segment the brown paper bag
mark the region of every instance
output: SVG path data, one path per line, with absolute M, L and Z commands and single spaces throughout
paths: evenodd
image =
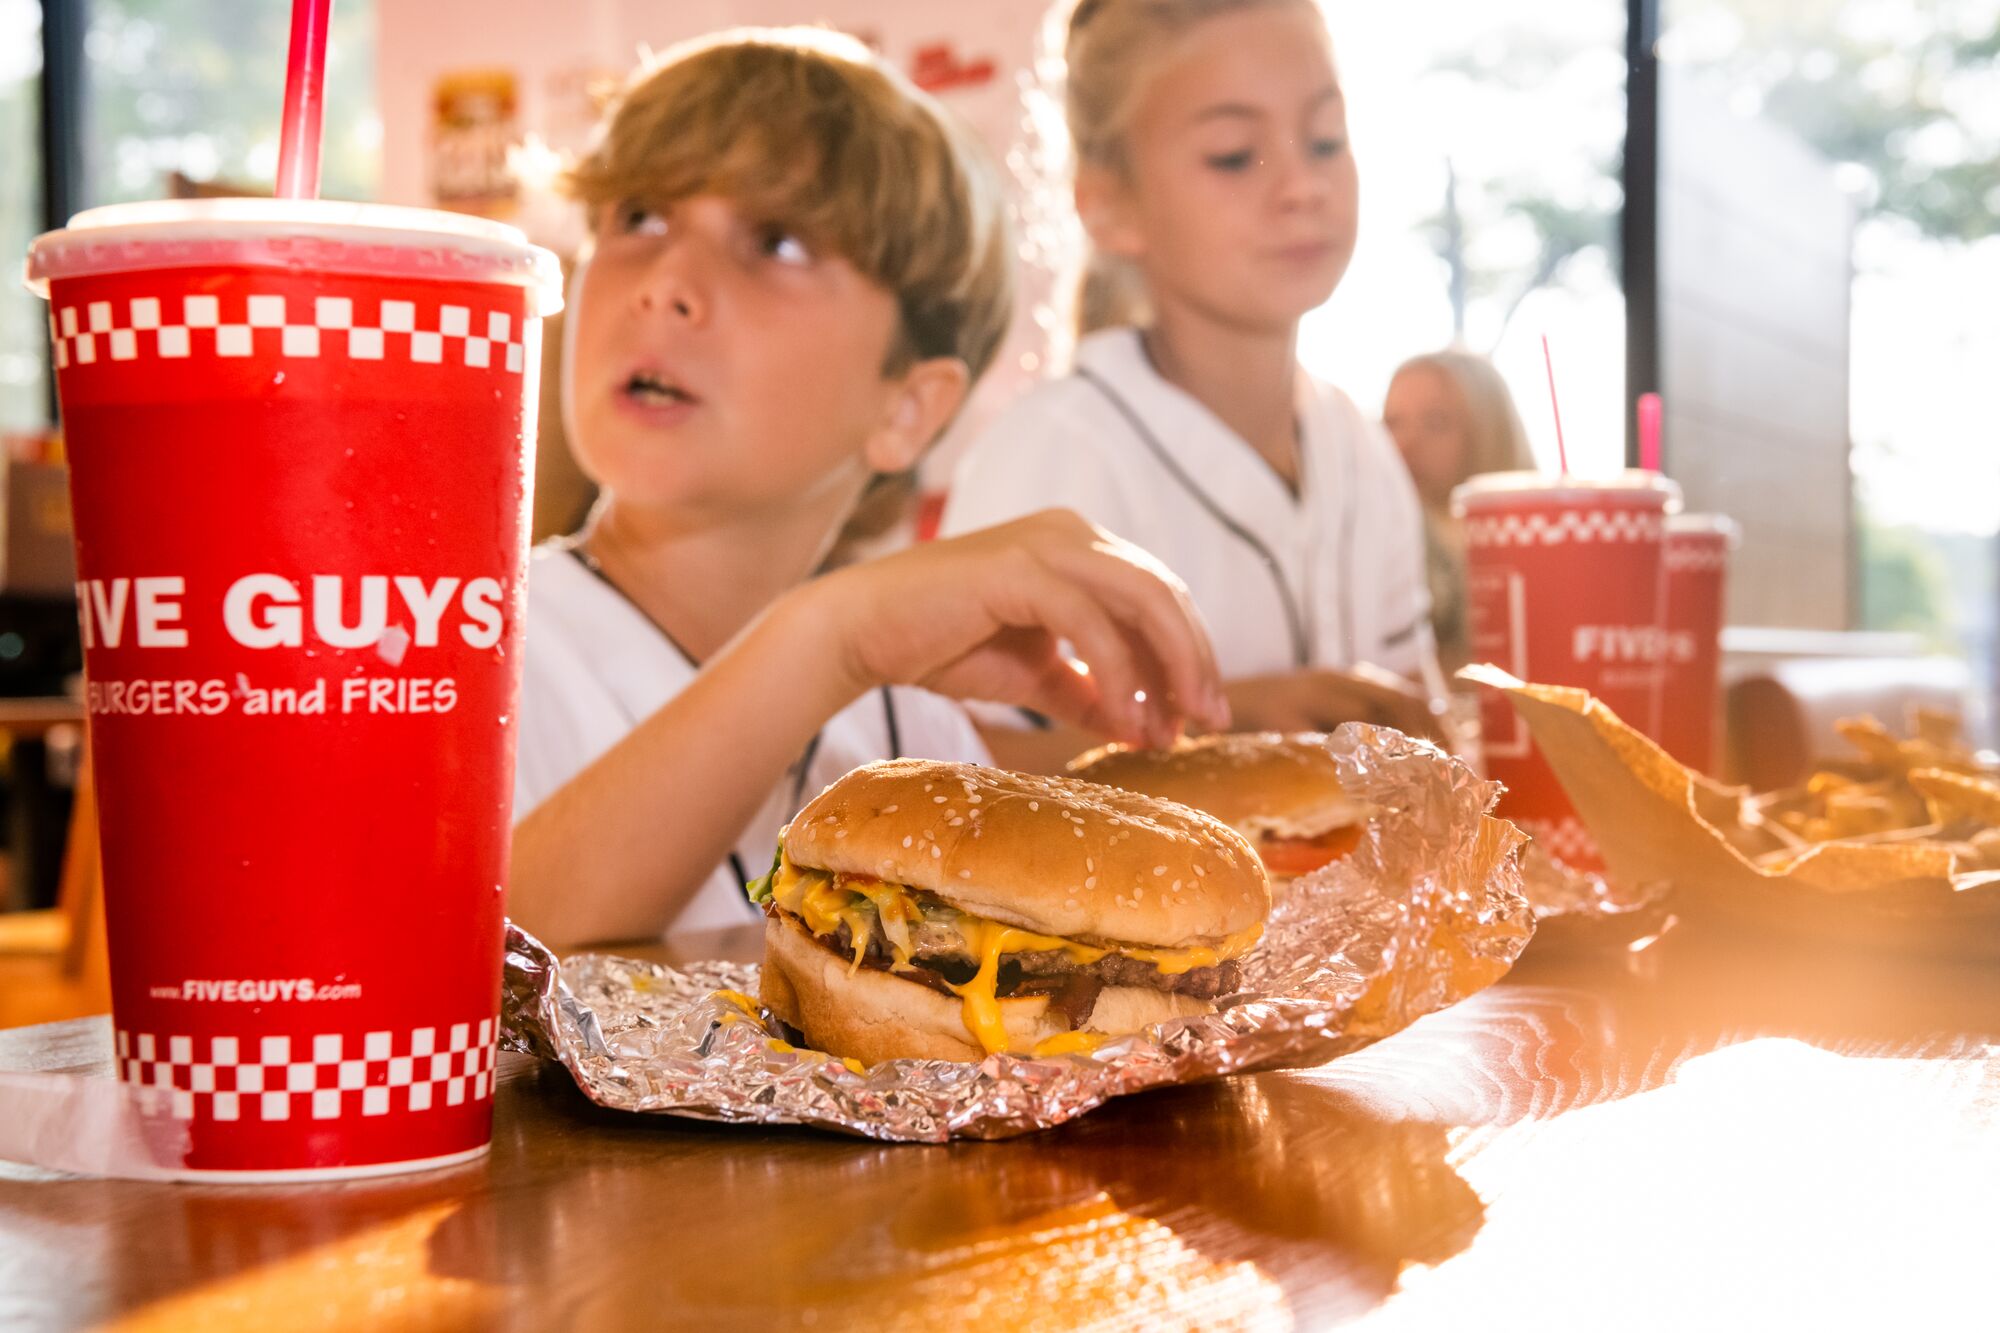
M 1824 843 L 1799 852 L 1752 861 L 1732 843 L 1740 794 L 1690 772 L 1581 689 L 1526 684 L 1493 666 L 1473 666 L 1460 676 L 1507 693 L 1597 843 L 1611 877 L 1633 884 L 1670 883 L 1672 908 L 1695 922 L 1712 917 L 1795 934 L 1897 949 L 2000 957 L 2000 874 L 1963 873 L 1952 848 L 1931 842 Z

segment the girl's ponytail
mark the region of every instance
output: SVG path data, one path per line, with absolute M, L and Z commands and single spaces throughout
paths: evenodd
M 1085 238 L 1082 244 L 1084 255 L 1073 298 L 1074 331 L 1078 339 L 1101 329 L 1128 326 L 1144 326 L 1150 319 L 1149 304 L 1142 277 L 1131 265 L 1096 251 Z

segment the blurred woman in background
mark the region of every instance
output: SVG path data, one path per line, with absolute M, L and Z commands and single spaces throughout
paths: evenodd
M 1463 525 L 1450 512 L 1450 493 L 1469 477 L 1490 472 L 1534 469 L 1536 464 L 1520 417 L 1503 379 L 1488 359 L 1461 350 L 1447 350 L 1408 359 L 1394 374 L 1385 399 L 1383 419 L 1408 468 L 1422 504 L 1425 523 L 1426 568 L 1438 655 L 1446 673 L 1454 672 L 1469 661 Z

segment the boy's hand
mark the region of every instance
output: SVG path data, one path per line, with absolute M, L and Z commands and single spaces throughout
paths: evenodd
M 1051 510 L 958 538 L 938 541 L 829 574 L 800 591 L 818 605 L 835 647 L 834 662 L 857 694 L 884 683 L 916 684 L 949 696 L 1018 705 L 1135 745 L 1169 745 L 1185 720 L 1204 729 L 1227 727 L 1230 717 L 1207 635 L 1183 584 L 1151 556 L 1067 511 Z M 1066 643 L 1082 665 L 1059 651 Z
M 1365 664 L 1354 671 L 1308 669 L 1231 681 L 1227 690 L 1237 729 L 1287 732 L 1331 730 L 1344 722 L 1355 721 L 1392 727 L 1411 735 L 1445 742 L 1448 738 L 1444 722 L 1426 693 L 1401 678 Z

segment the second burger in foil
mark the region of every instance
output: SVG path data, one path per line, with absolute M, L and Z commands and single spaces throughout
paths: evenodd
M 1170 749 L 1136 750 L 1116 744 L 1084 753 L 1069 763 L 1072 776 L 1185 804 L 1214 816 L 1238 831 L 1256 848 L 1276 888 L 1348 855 L 1372 809 L 1345 791 L 1326 734 L 1226 733 L 1183 740 Z
M 750 889 L 768 914 L 760 1000 L 816 1049 L 870 1063 L 897 1058 L 976 1060 L 997 1052 L 1036 1056 L 1090 1051 L 1103 1042 L 1178 1017 L 1211 1012 L 1216 999 L 1238 989 L 1236 960 L 1261 937 L 1272 898 L 1258 855 L 1233 829 L 1190 808 L 1085 782 L 934 761 L 898 760 L 858 768 L 814 798 L 787 828 L 773 872 Z

